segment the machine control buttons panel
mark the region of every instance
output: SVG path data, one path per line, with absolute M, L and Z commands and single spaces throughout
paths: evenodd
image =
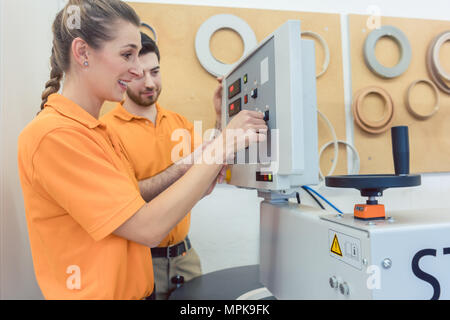
M 339 260 L 360 270 L 362 269 L 361 247 L 361 243 L 360 239 L 329 229 L 329 251 L 331 256 Z
M 255 145 L 254 149 L 248 147 L 236 153 L 234 164 L 241 164 L 237 166 L 231 166 L 232 177 L 229 182 L 241 186 L 260 187 L 265 190 L 277 190 L 280 184 L 285 185 L 289 184 L 290 180 L 281 180 L 277 179 L 272 169 L 271 164 L 275 166 L 283 162 L 279 160 L 278 149 L 274 149 L 278 140 L 272 140 L 271 129 L 276 129 L 277 119 L 277 97 L 275 93 L 277 86 L 275 74 L 275 61 L 279 61 L 275 58 L 275 41 L 272 37 L 256 51 L 238 64 L 222 81 L 223 88 L 222 95 L 222 129 L 240 112 L 246 110 L 260 112 L 268 128 L 266 142 Z M 252 172 L 250 177 L 242 172 L 247 170 Z M 283 79 L 283 83 L 287 86 L 290 82 Z M 285 86 L 278 90 L 284 92 Z M 283 57 L 285 53 L 280 51 Z M 233 172 L 241 172 L 240 174 Z

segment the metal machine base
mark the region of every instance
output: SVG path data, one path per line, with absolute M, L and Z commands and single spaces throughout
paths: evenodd
M 261 204 L 260 235 L 260 280 L 277 299 L 450 299 L 450 209 L 438 209 L 419 211 L 387 212 L 388 220 L 364 221 L 354 219 L 353 214 L 337 215 L 318 209 L 288 202 L 280 203 L 270 203 L 264 200 Z

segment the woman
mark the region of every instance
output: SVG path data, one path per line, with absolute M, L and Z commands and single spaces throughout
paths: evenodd
M 154 287 L 150 247 L 156 246 L 164 237 L 203 196 L 214 183 L 223 164 L 196 164 L 179 180 L 149 203 L 145 202 L 140 194 L 137 181 L 118 140 L 98 118 L 104 100 L 120 101 L 130 81 L 141 76 L 142 72 L 138 59 L 141 42 L 139 29 L 140 21 L 133 9 L 120 0 L 70 0 L 54 21 L 50 79 L 42 96 L 41 112 L 23 131 L 19 138 L 19 171 L 24 197 L 27 222 L 36 277 L 46 299 L 141 299 L 151 295 Z M 238 114 L 225 129 L 267 129 L 261 113 L 247 111 Z M 226 138 L 225 133 L 206 147 L 208 153 L 217 152 L 224 161 L 241 142 Z M 264 135 L 255 133 L 246 138 L 247 143 L 265 139 Z M 57 94 L 63 76 L 64 84 L 61 94 Z

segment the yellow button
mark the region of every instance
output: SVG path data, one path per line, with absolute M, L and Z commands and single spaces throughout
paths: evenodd
M 230 182 L 231 178 L 231 171 L 232 170 L 228 169 L 227 168 L 225 181 L 228 183 Z

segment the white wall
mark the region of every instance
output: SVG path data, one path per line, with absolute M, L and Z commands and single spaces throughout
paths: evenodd
M 49 74 L 49 61 L 51 42 L 51 24 L 62 0 L 0 0 L 0 7 L 0 204 L 0 299 L 15 299 L 42 298 L 35 281 L 29 246 L 21 191 L 17 171 L 17 136 L 22 129 L 34 116 L 39 107 L 40 95 Z M 239 189 L 229 186 L 218 186 L 214 193 L 197 204 L 193 210 L 191 236 L 193 242 L 202 259 L 204 273 L 229 267 L 258 263 L 259 201 L 255 191 Z M 382 15 L 449 20 L 450 4 L 449 0 L 407 1 L 328 0 L 314 1 L 307 0 L 297 1 L 284 0 L 272 1 L 251 0 L 243 1 L 211 0 L 181 0 L 177 1 L 138 1 L 150 2 L 239 7 L 285 10 L 327 12 L 344 14 L 342 19 L 344 31 L 346 26 L 345 13 L 365 13 L 369 5 L 379 5 Z M 383 200 L 390 210 L 436 207 L 450 207 L 445 198 L 450 188 L 450 174 L 424 174 L 422 186 L 418 188 L 386 191 Z M 325 189 L 320 191 L 341 209 L 348 212 L 352 211 L 354 202 L 362 200 L 356 190 Z M 302 194 L 302 202 L 314 204 L 307 196 Z M 350 82 L 348 73 L 344 80 L 348 90 Z M 347 132 L 352 133 L 351 122 Z
M 322 0 L 318 1 L 304 0 L 279 0 L 275 1 L 269 0 L 242 0 L 238 1 L 222 0 L 124 0 L 130 2 L 177 4 L 213 6 L 266 9 L 332 13 L 351 14 L 367 14 L 367 10 L 369 6 L 378 6 L 381 10 L 381 15 L 387 16 L 447 20 L 449 19 L 449 9 L 450 3 L 446 0 L 430 0 L 425 3 L 421 0 L 341 0 Z

